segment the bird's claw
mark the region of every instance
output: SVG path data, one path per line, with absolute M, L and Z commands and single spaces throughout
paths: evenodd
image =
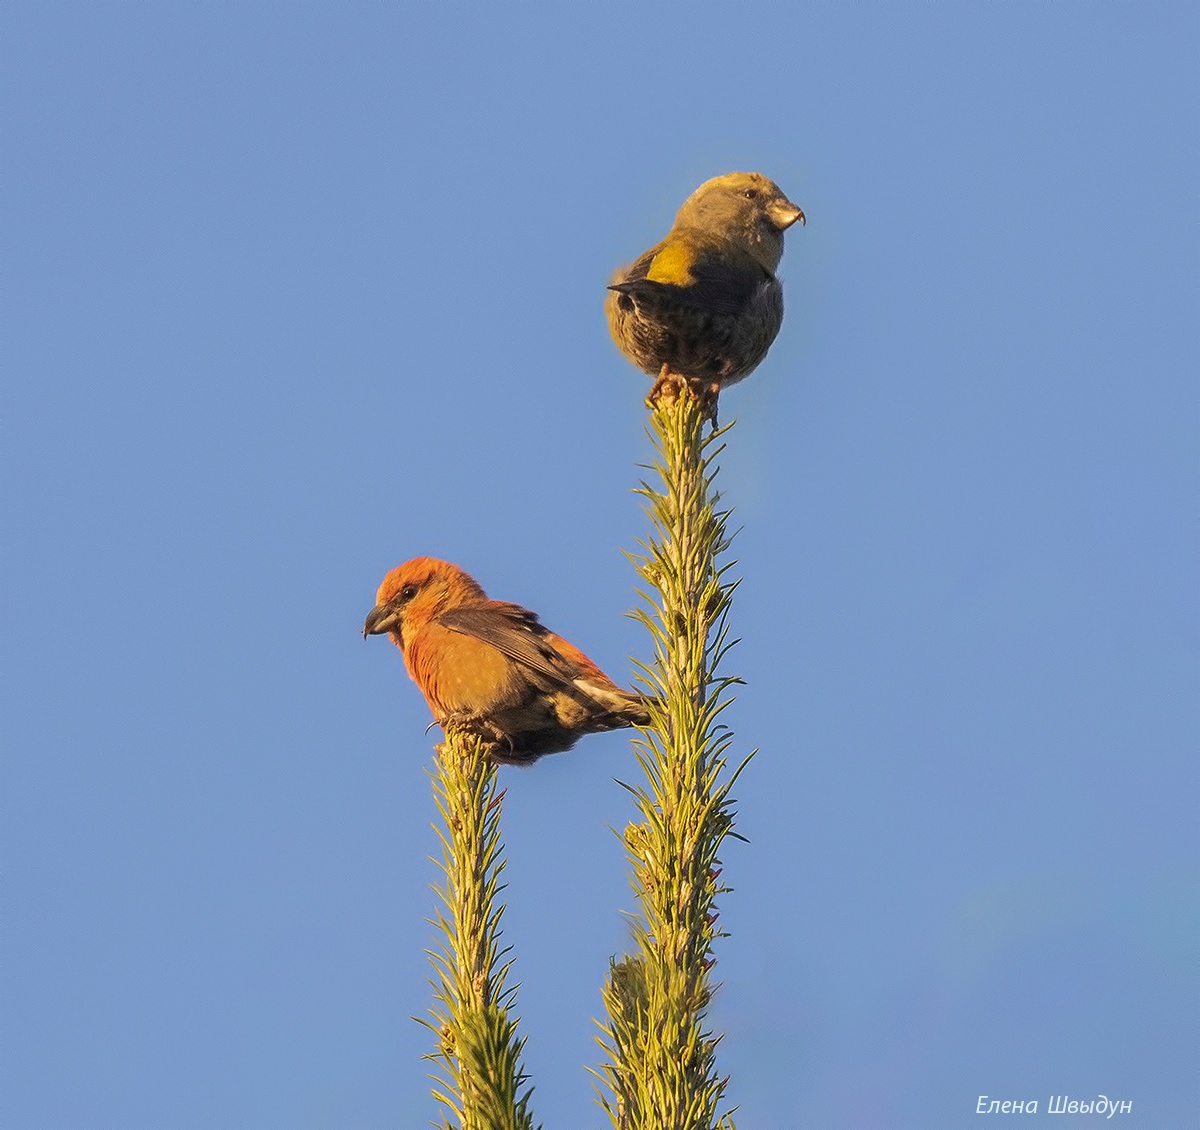
M 486 720 L 474 712 L 463 710 L 452 711 L 441 718 L 436 718 L 434 724 L 438 725 L 445 731 L 452 729 L 468 732 L 476 732 L 481 724 L 486 724 Z
M 645 403 L 646 408 L 654 409 L 662 398 L 666 397 L 667 403 L 672 404 L 684 382 L 684 378 L 672 373 L 668 365 L 664 364 L 656 381 L 646 398 Z
M 463 710 L 454 711 L 434 721 L 448 734 L 452 729 L 478 739 L 486 746 L 489 757 L 493 757 L 500 748 L 507 748 L 511 754 L 513 747 L 512 736 L 506 733 L 482 714 Z
M 668 405 L 673 404 L 682 391 L 686 390 L 699 404 L 706 420 L 711 420 L 714 432 L 717 428 L 717 413 L 718 397 L 721 385 L 719 380 L 709 380 L 687 377 L 671 372 L 668 365 L 664 364 L 660 374 L 645 401 L 645 406 L 653 411 L 664 398 Z

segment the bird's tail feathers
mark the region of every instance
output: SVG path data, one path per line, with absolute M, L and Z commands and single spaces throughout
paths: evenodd
M 596 722 L 609 722 L 604 728 L 618 728 L 624 726 L 646 726 L 651 721 L 647 698 L 639 693 L 626 691 L 612 685 L 604 686 L 580 677 L 573 684 L 606 712 Z

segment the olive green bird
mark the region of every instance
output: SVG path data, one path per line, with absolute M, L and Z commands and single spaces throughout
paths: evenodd
M 704 182 L 683 204 L 667 237 L 613 277 L 605 305 L 609 328 L 617 347 L 638 367 L 657 380 L 646 402 L 652 405 L 666 390 L 686 386 L 705 403 L 715 422 L 716 399 L 721 389 L 748 376 L 763 359 L 781 327 L 783 312 L 782 286 L 774 274 L 783 253 L 783 233 L 797 221 L 804 225 L 806 216 L 769 178 L 757 173 L 734 172 Z

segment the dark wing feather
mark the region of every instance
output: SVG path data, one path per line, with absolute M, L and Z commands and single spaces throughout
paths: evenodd
M 643 253 L 638 259 L 625 270 L 619 281 L 610 286 L 610 289 L 621 290 L 630 283 L 640 281 L 645 279 L 655 256 L 661 248 L 660 244 Z
M 683 286 L 645 278 L 654 257 L 648 253 L 633 264 L 623 279 L 610 287 L 652 307 L 665 301 L 716 314 L 737 315 L 744 311 L 764 284 L 769 282 L 771 277 L 760 265 L 753 263 L 732 263 L 713 251 L 698 254 L 690 268 L 693 281 Z
M 577 666 L 557 652 L 546 639 L 548 631 L 538 620 L 536 614 L 516 604 L 496 601 L 485 606 L 453 608 L 442 613 L 437 619 L 444 627 L 473 637 L 492 646 L 514 661 L 549 680 L 554 687 L 571 688 L 573 680 L 580 674 Z

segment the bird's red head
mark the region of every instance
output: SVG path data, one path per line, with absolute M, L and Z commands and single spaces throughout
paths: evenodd
M 410 638 L 415 630 L 445 609 L 487 599 L 484 590 L 472 577 L 456 565 L 430 557 L 417 557 L 390 571 L 379 587 L 375 606 L 367 617 L 364 626 L 364 635 L 389 633 L 396 644 L 403 649 L 406 633 Z

